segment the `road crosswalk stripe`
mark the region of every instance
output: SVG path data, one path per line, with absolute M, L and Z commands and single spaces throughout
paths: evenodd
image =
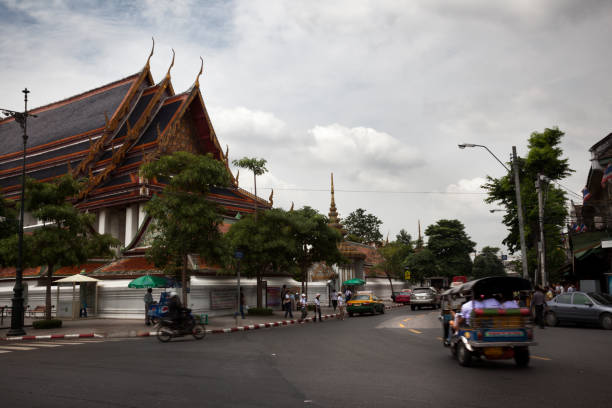
M 0 350 L 0 354 L 3 353 L 9 353 L 12 351 L 4 350 Z

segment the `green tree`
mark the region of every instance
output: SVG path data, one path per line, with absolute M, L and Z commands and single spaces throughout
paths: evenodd
M 473 264 L 472 275 L 474 279 L 490 276 L 504 276 L 506 275 L 504 266 L 497 254 L 500 248 L 485 246 L 482 250 L 475 258 Z
M 17 236 L 18 230 L 18 224 L 17 213 L 13 207 L 9 203 L 9 202 L 0 197 L 0 266 L 7 266 L 16 264 L 15 258 L 17 251 L 13 244 Z
M 254 179 L 254 194 L 257 198 L 257 191 L 256 178 L 258 175 L 262 175 L 268 171 L 265 166 L 267 162 L 264 158 L 260 159 L 254 158 L 244 157 L 238 160 L 233 160 L 233 164 L 238 167 L 247 169 L 252 171 Z M 257 199 L 254 202 L 255 213 L 257 213 Z
M 393 293 L 393 287 L 392 280 L 393 278 L 397 279 L 404 280 L 404 273 L 406 264 L 405 262 L 407 257 L 412 253 L 413 249 L 409 238 L 408 240 L 408 244 L 400 241 L 392 242 L 379 248 L 378 251 L 383 259 L 382 262 L 375 266 L 375 269 L 384 272 L 389 281 L 392 293 Z
M 112 255 L 111 246 L 118 245 L 118 241 L 108 234 L 101 235 L 96 233 L 93 227 L 94 215 L 80 212 L 69 199 L 76 197 L 83 185 L 83 181 L 77 181 L 71 175 L 67 174 L 49 183 L 42 183 L 29 179 L 26 183 L 25 210 L 30 212 L 36 219 L 43 222 L 43 226 L 34 230 L 25 247 L 29 265 L 47 265 L 47 275 L 45 305 L 46 305 L 45 318 L 51 319 L 51 284 L 54 271 L 58 267 L 79 265 L 91 257 L 108 257 Z
M 412 253 L 406 258 L 404 263 L 406 268 L 411 274 L 410 280 L 413 282 L 418 283 L 422 282 L 426 277 L 439 276 L 440 274 L 434 253 L 427 248 L 423 248 Z
M 464 225 L 458 220 L 448 220 L 444 219 L 438 221 L 436 224 L 428 226 L 424 234 L 428 236 L 427 247 L 434 255 L 441 275 L 450 277 L 456 275 L 470 275 L 472 268 L 472 262 L 469 254 L 474 252 L 475 244 L 466 233 Z
M 377 217 L 375 215 L 366 213 L 366 210 L 359 208 L 349 214 L 350 215 L 343 220 L 343 223 L 348 233 L 348 238 L 351 240 L 356 240 L 357 242 L 372 243 L 380 243 L 383 237 L 380 231 L 380 226 L 382 225 L 382 221 Z
M 289 218 L 292 231 L 292 235 L 295 245 L 295 256 L 294 258 L 298 273 L 296 280 L 301 281 L 303 288 L 308 269 L 316 262 L 325 262 L 329 265 L 342 262 L 343 258 L 338 248 L 338 244 L 342 239 L 340 232 L 335 229 L 329 227 L 327 218 L 311 207 L 306 206 L 301 209 L 287 213 Z
M 564 133 L 556 127 L 546 129 L 542 132 L 533 132 L 528 140 L 528 153 L 526 159 L 518 158 L 519 174 L 521 182 L 521 197 L 524 208 L 526 246 L 529 271 L 537 270 L 537 250 L 539 238 L 538 209 L 537 195 L 534 183 L 539 173 L 554 181 L 562 180 L 570 175 L 574 171 L 569 167 L 568 158 L 562 158 L 563 152 L 560 146 Z M 547 269 L 554 273 L 566 262 L 561 249 L 559 238 L 567 216 L 566 199 L 566 193 L 552 184 L 545 185 L 544 231 L 546 244 L 545 249 Z M 504 206 L 506 211 L 503 220 L 508 229 L 508 234 L 503 242 L 509 249 L 513 253 L 520 250 L 520 243 L 513 176 L 510 172 L 504 176 L 499 178 L 487 177 L 487 183 L 482 187 L 488 191 L 486 202 Z
M 251 215 L 245 216 L 233 224 L 225 236 L 232 253 L 238 249 L 244 254 L 240 262 L 240 268 L 249 277 L 257 277 L 257 307 L 262 307 L 262 278 L 267 273 L 288 270 L 297 273 L 295 261 L 296 257 L 296 241 L 293 234 L 292 224 L 287 212 L 281 209 L 272 209 L 261 213 L 259 216 Z M 226 259 L 226 266 L 234 262 Z
M 405 245 L 409 245 L 412 249 L 413 245 L 414 247 L 411 235 L 404 229 L 401 229 L 399 233 L 396 236 L 396 241 Z
M 155 220 L 152 224 L 153 240 L 146 256 L 158 266 L 175 273 L 180 270 L 183 290 L 183 304 L 187 303 L 186 285 L 187 277 L 187 256 L 192 253 L 200 255 L 210 264 L 218 261 L 223 257 L 225 250 L 224 242 L 219 228 L 223 221 L 218 206 L 207 198 L 212 186 L 227 186 L 230 182 L 229 173 L 221 162 L 213 159 L 211 155 L 196 155 L 186 152 L 177 152 L 144 165 L 141 169 L 141 174 L 150 179 L 156 178 L 166 184 L 162 193 L 153 197 L 145 207 L 145 212 Z

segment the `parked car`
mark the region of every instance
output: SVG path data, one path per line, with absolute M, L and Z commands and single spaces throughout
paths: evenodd
M 385 306 L 381 299 L 374 295 L 370 293 L 359 292 L 351 298 L 351 300 L 347 302 L 347 311 L 350 317 L 357 313 L 361 314 L 366 313 L 370 313 L 374 315 L 378 312 L 385 313 Z
M 435 309 L 440 307 L 440 301 L 441 297 L 439 293 L 435 288 L 429 287 L 420 287 L 418 288 L 413 288 L 410 300 L 411 308 L 412 310 L 419 309 L 423 307 L 431 307 Z
M 573 292 L 559 295 L 547 302 L 548 307 L 545 316 L 546 323 L 550 326 L 555 326 L 560 323 L 587 323 L 598 324 L 603 328 L 608 330 L 612 329 L 612 296 L 606 294 L 590 292 Z
M 410 289 L 405 289 L 403 290 L 395 293 L 394 303 L 410 304 L 412 290 Z

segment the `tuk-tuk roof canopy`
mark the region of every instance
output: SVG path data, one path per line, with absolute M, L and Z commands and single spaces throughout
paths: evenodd
M 529 291 L 533 288 L 529 280 L 517 277 L 486 277 L 467 282 L 459 286 L 454 287 L 444 292 L 443 295 L 450 295 L 454 294 L 463 296 L 470 295 L 477 297 L 481 295 L 490 296 L 497 293 L 505 294 L 520 291 Z

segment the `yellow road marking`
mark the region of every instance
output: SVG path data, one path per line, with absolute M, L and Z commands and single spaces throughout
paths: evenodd
M 437 340 L 443 340 L 441 337 L 437 337 Z
M 414 329 L 410 329 L 408 330 L 416 334 L 420 334 L 423 332 Z
M 406 322 L 412 319 L 413 318 L 406 318 L 408 319 L 404 319 L 403 322 Z
M 401 322 L 399 325 L 400 327 L 405 328 L 405 327 Z
M 540 360 L 549 361 L 553 359 L 549 358 L 543 357 L 532 355 L 531 354 L 531 358 L 537 359 Z

